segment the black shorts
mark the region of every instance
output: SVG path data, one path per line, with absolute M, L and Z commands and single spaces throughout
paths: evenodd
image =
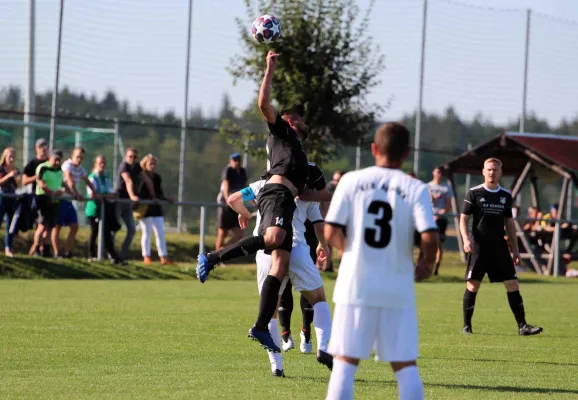
M 465 276 L 465 280 L 470 280 L 482 281 L 487 272 L 490 282 L 500 282 L 517 279 L 516 270 L 507 244 L 505 240 L 502 241 L 479 244 L 474 241 L 472 243 L 472 251 L 468 258 L 468 263 Z
M 286 232 L 283 243 L 278 248 L 290 252 L 292 248 L 293 233 L 292 228 L 292 223 L 293 217 L 296 207 L 294 196 L 288 188 L 280 184 L 266 184 L 257 196 L 257 202 L 261 219 L 259 227 L 259 234 L 265 234 L 266 229 L 272 226 L 277 226 L 283 228 Z
M 38 224 L 44 225 L 50 227 L 55 227 L 60 207 L 60 203 L 58 201 L 54 202 L 50 196 L 44 195 L 37 195 L 36 198 L 36 203 L 38 214 Z
M 445 235 L 448 224 L 448 220 L 446 217 L 438 216 L 436 223 L 438 228 L 440 240 L 442 242 L 444 242 L 446 238 L 446 235 Z
M 235 228 L 240 228 L 238 220 L 238 215 L 229 205 L 224 207 L 219 207 L 218 214 L 218 226 L 220 229 L 229 230 Z

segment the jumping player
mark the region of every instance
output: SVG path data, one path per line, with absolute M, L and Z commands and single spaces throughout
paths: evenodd
M 516 230 L 512 213 L 512 196 L 510 192 L 500 186 L 499 181 L 502 174 L 502 162 L 495 158 L 485 160 L 483 168 L 484 184 L 471 188 L 465 198 L 462 213 L 460 219 L 460 230 L 463 240 L 464 252 L 469 253 L 468 264 L 465 277 L 466 285 L 463 301 L 464 334 L 472 334 L 472 320 L 477 292 L 487 272 L 490 282 L 502 282 L 506 288 L 509 304 L 518 325 L 518 334 L 523 336 L 539 334 L 544 328 L 531 326 L 526 323 L 523 302 L 519 289 L 519 285 L 514 264 L 519 266 L 520 260 Z M 473 215 L 472 238 L 468 233 L 469 215 Z M 513 261 L 505 238 L 504 224 L 513 253 Z
M 331 329 L 331 316 L 321 277 L 310 255 L 310 249 L 305 240 L 305 222 L 308 218 L 314 224 L 316 233 L 320 243 L 316 250 L 318 256 L 323 256 L 327 251 L 327 245 L 323 236 L 323 220 L 318 203 L 308 202 L 297 199 L 295 212 L 292 223 L 293 227 L 292 246 L 289 273 L 284 279 L 280 288 L 279 295 L 283 292 L 289 278 L 295 289 L 303 294 L 312 305 L 314 312 L 314 324 L 318 343 L 317 360 L 331 369 L 333 364 L 333 358 L 326 352 Z M 239 215 L 239 222 L 242 229 L 246 227 L 252 216 L 243 203 L 254 200 L 266 185 L 265 179 L 254 183 L 229 197 L 229 204 Z M 260 293 L 272 266 L 272 257 L 261 250 L 256 253 L 258 289 Z M 309 177 L 307 184 L 309 188 L 323 190 L 325 186 L 322 172 L 316 164 L 309 163 Z M 282 366 L 281 354 L 269 352 L 269 356 L 272 368 L 273 376 L 284 376 Z M 279 346 L 280 337 L 275 313 L 269 323 L 268 328 L 275 342 Z M 259 228 L 260 213 L 257 214 L 258 221 L 255 230 Z
M 309 129 L 300 115 L 292 110 L 277 112 L 270 102 L 270 96 L 276 60 L 279 55 L 271 51 L 267 55 L 267 66 L 259 95 L 258 104 L 270 131 L 267 138 L 267 182 L 259 194 L 257 202 L 262 219 L 259 228 L 259 235 L 248 237 L 232 245 L 215 252 L 198 255 L 197 276 L 201 282 L 205 282 L 209 273 L 216 264 L 265 249 L 272 254 L 273 266 L 263 285 L 258 316 L 254 325 L 249 331 L 248 336 L 257 341 L 268 350 L 280 352 L 280 348 L 274 343 L 267 327 L 277 307 L 278 294 L 281 284 L 289 269 L 289 259 L 292 246 L 292 222 L 295 205 L 294 198 L 299 195 L 305 200 L 324 200 L 313 197 L 308 198 L 304 189 L 308 174 L 308 161 L 300 141 L 307 139 Z
M 337 187 L 326 218 L 325 237 L 332 246 L 343 253 L 333 297 L 335 304 L 334 317 L 329 352 L 334 355 L 334 366 L 329 384 L 327 399 L 352 399 L 355 376 L 360 359 L 368 359 L 373 348 L 378 360 L 390 362 L 398 383 L 400 399 L 423 400 L 424 390 L 416 364 L 418 353 L 418 328 L 414 282 L 431 276 L 439 239 L 428 188 L 424 183 L 407 175 L 400 168 L 409 153 L 409 131 L 399 123 L 386 123 L 377 130 L 371 149 L 376 162 L 375 166 L 345 174 Z M 414 270 L 412 249 L 414 229 L 420 232 L 423 256 Z

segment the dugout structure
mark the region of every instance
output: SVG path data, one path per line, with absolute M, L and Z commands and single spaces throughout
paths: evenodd
M 578 137 L 549 134 L 537 134 L 510 132 L 504 132 L 498 136 L 467 151 L 442 166 L 443 173 L 454 190 L 452 204 L 459 248 L 463 261 L 465 259 L 462 240 L 459 230 L 460 200 L 456 189 L 455 178 L 457 174 L 481 175 L 484 160 L 493 157 L 500 159 L 503 163 L 503 176 L 514 177 L 510 190 L 515 201 L 525 184 L 530 184 L 531 205 L 540 208 L 539 189 L 539 181 L 544 180 L 562 179 L 562 185 L 559 198 L 558 219 L 570 219 L 566 209 L 569 188 L 571 183 L 578 187 Z M 560 241 L 566 239 L 576 242 L 576 233 L 568 232 L 561 233 L 560 222 L 556 223 L 554 232 L 541 231 L 528 233 L 523 232 L 521 225 L 516 221 L 521 258 L 529 261 L 533 268 L 538 274 L 557 275 L 561 254 Z M 532 248 L 531 241 L 538 239 L 550 244 L 548 251 L 538 254 Z M 571 248 L 564 251 L 572 254 L 572 259 L 578 258 L 578 251 Z

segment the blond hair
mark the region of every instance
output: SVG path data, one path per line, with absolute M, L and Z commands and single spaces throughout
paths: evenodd
M 141 168 L 144 170 L 146 170 L 146 166 L 151 162 L 159 163 L 158 162 L 158 158 L 152 154 L 150 153 L 146 155 L 145 155 L 140 162 Z
M 6 164 L 6 160 L 7 160 L 11 153 L 15 153 L 15 149 L 12 147 L 9 147 L 5 148 L 0 158 L 0 166 L 4 166 Z
M 489 163 L 494 163 L 498 165 L 500 167 L 502 167 L 502 163 L 499 159 L 495 158 L 489 158 L 484 161 L 484 166 Z

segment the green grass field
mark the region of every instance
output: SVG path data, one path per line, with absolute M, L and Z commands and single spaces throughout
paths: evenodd
M 271 378 L 266 352 L 245 336 L 256 316 L 258 300 L 253 267 L 221 268 L 213 279 L 202 285 L 188 274 L 175 277 L 187 280 L 0 280 L 0 397 L 37 399 L 174 398 L 208 399 L 213 398 L 266 399 L 281 395 L 291 399 L 324 399 L 330 373 L 310 355 L 301 355 L 295 349 L 284 356 L 287 379 Z M 578 325 L 575 314 L 578 307 L 578 281 L 538 279 L 531 275 L 522 275 L 521 284 L 529 323 L 544 325 L 544 334 L 534 337 L 519 337 L 502 285 L 484 285 L 478 297 L 474 319 L 474 336 L 461 335 L 461 302 L 464 286 L 459 277 L 462 268 L 455 255 L 449 255 L 445 275 L 417 286 L 420 327 L 420 368 L 428 399 L 578 398 Z M 388 366 L 371 360 L 362 363 L 356 381 L 356 398 L 395 398 L 397 392 L 394 377 Z M 294 332 L 299 330 L 300 314 L 297 305 L 293 320 Z M 334 280 L 326 279 L 328 293 L 332 293 Z

